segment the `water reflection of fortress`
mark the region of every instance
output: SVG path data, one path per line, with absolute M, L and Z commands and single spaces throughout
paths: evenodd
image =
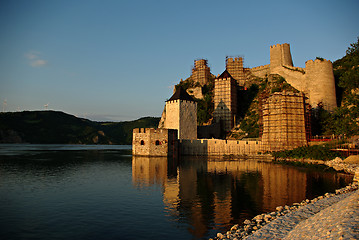
M 270 164 L 265 162 L 251 161 L 209 161 L 196 159 L 191 161 L 190 157 L 178 165 L 169 158 L 139 157 L 133 156 L 132 168 L 133 184 L 138 187 L 144 187 L 154 184 L 163 187 L 163 200 L 170 214 L 175 218 L 184 217 L 192 227 L 191 231 L 197 237 L 203 237 L 209 230 L 206 226 L 228 227 L 234 222 L 238 222 L 262 212 L 273 211 L 276 206 L 299 202 L 311 195 L 316 194 L 308 192 L 307 185 L 312 185 L 320 178 L 330 177 L 333 175 L 310 175 L 297 169 L 287 166 Z

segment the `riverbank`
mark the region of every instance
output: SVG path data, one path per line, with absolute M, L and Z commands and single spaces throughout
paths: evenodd
M 216 239 L 308 239 L 359 239 L 359 201 L 359 192 L 358 188 L 359 182 L 359 156 L 354 156 L 344 160 L 337 158 L 330 161 L 322 161 L 303 159 L 299 161 L 313 164 L 323 164 L 338 171 L 343 171 L 354 175 L 353 179 L 353 183 L 344 188 L 335 190 L 335 193 L 328 193 L 311 200 L 307 199 L 299 203 L 295 203 L 291 206 L 278 206 L 274 212 L 258 215 L 250 220 L 248 219 L 244 221 L 242 226 L 236 225 L 224 234 L 218 232 Z M 291 159 L 286 161 L 298 161 Z

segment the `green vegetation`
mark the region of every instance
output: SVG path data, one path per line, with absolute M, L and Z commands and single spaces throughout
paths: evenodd
M 321 145 L 317 145 L 306 147 L 302 147 L 296 148 L 292 150 L 288 150 L 275 152 L 272 152 L 272 155 L 276 158 L 292 158 L 299 159 L 306 158 L 304 159 L 325 160 L 330 160 L 335 158 L 336 157 L 343 157 L 338 153 L 330 150 L 331 146 L 328 144 L 325 144 Z
M 89 120 L 76 117 L 62 112 L 54 111 L 25 111 L 23 112 L 16 112 L 0 113 L 0 142 L 18 142 L 35 143 L 52 144 L 56 143 L 61 144 L 131 144 L 132 140 L 132 129 L 139 127 L 157 127 L 160 118 L 153 118 L 149 117 L 127 122 L 94 122 Z
M 260 84 L 253 83 L 249 89 L 243 91 L 239 91 L 238 98 L 238 115 L 241 120 L 239 124 L 241 130 L 246 133 L 246 137 L 253 138 L 259 137 L 260 131 L 260 108 L 259 104 L 260 100 L 268 96 L 273 93 L 277 92 L 286 91 L 299 92 L 289 84 L 288 84 L 284 78 L 278 75 L 273 75 L 275 76 L 271 76 L 271 80 L 265 79 L 260 79 Z M 235 133 L 232 137 L 238 136 Z M 258 78 L 255 80 L 258 81 Z
M 186 90 L 190 88 L 199 87 L 202 89 L 203 99 L 199 99 L 195 98 L 194 99 L 197 103 L 197 123 L 200 127 L 204 124 L 209 122 L 213 115 L 214 105 L 213 99 L 214 81 L 214 76 L 212 76 L 209 80 L 207 84 L 201 87 L 198 82 L 196 83 L 195 84 L 191 78 L 189 78 L 183 81 L 179 81 L 181 82 L 174 87 L 177 89 L 181 86 L 182 88 Z M 191 94 L 190 90 L 189 93 Z
M 112 143 L 124 145 L 128 145 L 132 144 L 132 130 L 135 128 L 157 128 L 160 120 L 160 118 L 154 117 L 145 117 L 137 120 L 132 121 L 116 122 L 100 122 L 100 128 L 106 135 L 110 139 Z

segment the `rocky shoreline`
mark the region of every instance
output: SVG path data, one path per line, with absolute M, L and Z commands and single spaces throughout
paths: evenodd
M 267 213 L 258 215 L 251 219 L 245 220 L 242 226 L 234 225 L 230 230 L 225 233 L 218 233 L 214 239 L 230 239 L 234 240 L 239 239 L 300 239 L 359 239 L 359 192 L 358 188 L 359 184 L 359 163 L 349 162 L 349 163 L 339 158 L 336 158 L 330 161 L 305 161 L 317 164 L 324 164 L 338 171 L 343 171 L 347 173 L 354 174 L 353 182 L 349 185 L 341 189 L 337 189 L 334 193 L 327 193 L 323 196 L 320 196 L 311 200 L 306 199 L 299 203 L 295 203 L 291 206 L 278 206 L 275 212 Z

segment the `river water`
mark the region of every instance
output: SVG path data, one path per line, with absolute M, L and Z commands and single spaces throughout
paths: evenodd
M 260 213 L 273 211 L 276 206 L 290 204 L 331 192 L 350 183 L 353 177 L 346 174 L 276 164 L 246 159 L 240 161 L 184 157 L 178 160 L 158 158 L 131 157 L 131 146 L 83 145 L 11 145 L 1 144 L 0 149 L 0 239 L 118 239 L 200 239 L 212 237 L 218 232 L 224 232 L 233 225 L 239 223 Z

